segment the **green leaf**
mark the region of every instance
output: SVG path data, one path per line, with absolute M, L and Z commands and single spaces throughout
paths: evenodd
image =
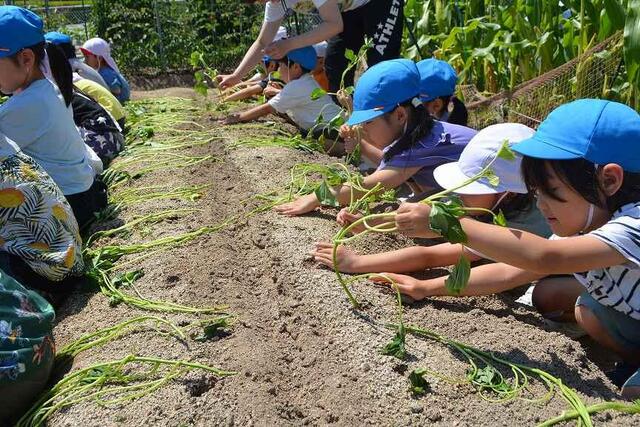
M 458 295 L 466 288 L 470 275 L 470 263 L 468 259 L 462 254 L 449 276 L 445 281 L 445 286 L 448 292 L 454 295 Z
M 329 185 L 326 180 L 323 180 L 319 187 L 315 190 L 315 194 L 321 204 L 327 206 L 335 207 L 339 207 L 340 205 L 336 199 Z
M 410 386 L 410 391 L 415 395 L 422 395 L 429 391 L 430 387 L 429 383 L 424 379 L 424 375 L 428 372 L 425 368 L 417 368 L 412 371 L 409 376 Z
M 451 243 L 466 243 L 467 237 L 462 228 L 458 219 L 460 212 L 460 207 L 454 204 L 449 206 L 444 203 L 435 201 L 430 203 L 432 207 L 430 215 L 430 228 L 440 234 L 440 235 Z
M 381 351 L 381 354 L 395 357 L 403 361 L 406 356 L 405 340 L 406 336 L 405 330 L 403 325 L 399 325 L 398 330 L 393 339 L 389 343 L 385 345 Z
M 344 55 L 346 59 L 350 62 L 353 62 L 357 60 L 357 57 L 353 50 L 349 49 L 346 49 Z
M 354 93 L 354 86 L 349 86 L 344 89 L 344 90 L 346 94 L 351 95 Z
M 508 140 L 505 140 L 497 154 L 497 157 L 505 160 L 512 161 L 516 159 L 516 155 L 511 149 L 509 145 Z
M 327 94 L 327 92 L 321 88 L 317 88 L 313 90 L 310 96 L 310 99 L 314 101 L 319 99 Z
M 487 169 L 483 177 L 487 179 L 487 180 L 491 186 L 496 187 L 499 185 L 500 181 L 499 177 L 498 177 L 492 169 Z
M 604 4 L 606 12 L 607 17 L 609 18 L 614 30 L 618 30 L 623 28 L 625 24 L 625 11 L 620 1 L 616 0 L 604 0 Z
M 494 224 L 499 226 L 506 227 L 507 225 L 506 219 L 502 210 L 500 210 L 497 215 L 494 215 L 493 218 L 493 222 Z
M 196 341 L 202 342 L 210 340 L 214 338 L 225 334 L 227 332 L 225 330 L 229 325 L 228 319 L 224 317 L 213 320 L 214 321 L 204 324 L 201 332 L 199 335 L 193 334 L 190 336 Z

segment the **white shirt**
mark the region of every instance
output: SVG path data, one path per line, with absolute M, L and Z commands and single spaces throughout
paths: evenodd
M 318 14 L 317 9 L 321 7 L 328 0 L 284 0 L 286 8 L 300 14 Z M 265 22 L 272 22 L 280 20 L 285 17 L 286 12 L 282 1 L 273 2 L 271 1 L 267 1 L 265 9 Z M 370 2 L 372 0 L 338 0 L 339 9 L 343 12 L 356 9 Z
M 9 98 L 0 108 L 0 131 L 17 144 L 23 152 L 34 159 L 51 177 L 66 196 L 87 191 L 94 181 L 94 172 L 89 162 L 87 149 L 74 123 L 71 107 L 65 107 L 62 96 L 54 85 L 45 78 L 34 82 L 25 90 Z
M 301 129 L 310 130 L 315 124 L 319 116 L 322 116 L 322 122 L 326 123 L 336 116 L 341 113 L 341 109 L 336 105 L 328 95 L 324 95 L 315 101 L 311 99 L 312 92 L 320 87 L 313 77 L 308 72 L 301 76 L 301 77 L 286 84 L 280 93 L 267 102 L 279 113 L 287 114 Z
M 620 265 L 573 274 L 576 278 L 598 302 L 606 306 L 611 307 L 640 321 L 640 202 L 625 205 L 616 211 L 608 222 L 598 229 L 585 235 L 592 236 L 606 243 L 625 257 L 627 262 Z

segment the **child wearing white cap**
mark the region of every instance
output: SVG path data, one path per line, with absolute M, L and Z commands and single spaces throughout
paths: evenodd
M 314 44 L 313 47 L 316 52 L 317 60 L 316 68 L 311 73 L 316 81 L 323 90 L 329 91 L 329 82 L 328 78 L 326 74 L 325 65 L 325 60 L 327 49 L 328 44 L 326 41 L 322 41 L 322 42 Z
M 409 276 L 396 275 L 390 273 L 405 273 L 420 271 L 428 268 L 447 266 L 455 263 L 463 252 L 463 245 L 445 243 L 432 246 L 415 246 L 395 251 L 369 255 L 360 255 L 342 245 L 338 251 L 337 258 L 339 271 L 354 273 L 377 272 L 390 272 L 389 277 L 409 286 L 399 288 L 404 293 L 415 299 L 420 299 L 430 296 L 447 295 L 443 277 L 421 281 Z M 526 230 L 545 237 L 551 234 L 542 215 L 535 206 L 520 174 L 520 157 L 515 161 L 497 159 L 492 167 L 500 183 L 496 186 L 490 185 L 485 177 L 455 191 L 466 207 L 492 210 L 495 214 L 502 211 L 506 218 L 509 227 Z M 441 165 L 434 170 L 433 175 L 438 184 L 445 189 L 453 188 L 478 173 L 494 158 L 505 140 L 514 143 L 532 136 L 535 131 L 523 125 L 511 123 L 490 126 L 477 133 L 464 149 L 458 161 Z M 333 268 L 333 243 L 319 243 L 313 255 L 316 261 Z M 470 287 L 464 291 L 464 295 L 496 292 L 503 289 L 490 288 L 477 289 Z M 484 258 L 481 253 L 464 250 L 467 257 L 472 261 Z M 476 218 L 487 217 L 479 209 Z
M 86 41 L 80 49 L 85 57 L 85 62 L 94 69 L 98 71 L 109 87 L 114 96 L 123 104 L 127 102 L 130 98 L 130 88 L 128 82 L 122 75 L 115 61 L 111 55 L 111 49 L 109 43 L 100 38 L 93 38 Z

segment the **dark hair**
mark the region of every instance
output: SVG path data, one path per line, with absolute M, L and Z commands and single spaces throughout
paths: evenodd
M 286 63 L 289 68 L 293 66 L 294 64 L 298 64 L 303 72 L 303 74 L 308 73 L 309 73 L 313 70 L 310 70 L 301 65 L 301 64 L 290 59 L 286 56 L 277 62 L 282 63 Z
M 421 103 L 417 106 L 413 105 L 412 100 L 408 100 L 401 103 L 393 110 L 382 116 L 387 120 L 392 112 L 401 106 L 406 108 L 409 113 L 407 129 L 405 133 L 384 155 L 385 162 L 393 156 L 414 146 L 417 141 L 427 135 L 433 127 L 434 123 L 434 119 L 427 113 L 426 109 Z
M 63 51 L 55 45 L 49 42 L 43 42 L 25 48 L 33 51 L 36 59 L 35 61 L 36 65 L 40 65 L 44 61 L 45 55 L 45 51 L 49 59 L 49 63 L 53 77 L 65 101 L 66 106 L 70 106 L 73 95 L 73 73 L 70 65 Z M 9 58 L 16 64 L 18 64 L 17 53 Z
M 529 192 L 525 194 L 517 193 L 511 193 L 504 198 L 492 211 L 497 214 L 500 211 L 502 211 L 506 219 L 510 220 L 516 217 L 523 212 L 526 212 L 532 209 L 534 205 L 534 200 L 533 193 Z M 483 222 L 492 222 L 494 216 L 487 214 L 483 214 L 474 218 Z
M 453 104 L 453 108 L 451 112 L 450 112 L 446 121 L 449 123 L 458 125 L 467 126 L 468 122 L 468 112 L 463 102 L 454 95 L 450 95 L 448 96 L 443 96 L 439 97 L 443 103 L 442 109 L 438 113 L 438 117 L 442 117 L 442 116 L 448 109 L 449 102 Z
M 611 214 L 626 204 L 640 201 L 640 173 L 633 173 L 624 171 L 622 186 L 614 195 L 607 197 L 604 204 L 601 199 L 603 192 L 597 177 L 597 169 L 595 164 L 585 159 L 559 160 L 550 160 L 540 159 L 524 156 L 521 165 L 521 171 L 526 185 L 530 192 L 539 191 L 558 201 L 565 201 L 554 194 L 549 185 L 549 176 L 547 172 L 546 165 L 550 167 L 561 181 L 579 194 L 587 201 L 597 206 L 608 209 Z
M 67 59 L 74 59 L 76 58 L 76 54 L 75 47 L 70 43 L 61 43 L 56 45 L 58 46 L 58 47 L 63 53 Z

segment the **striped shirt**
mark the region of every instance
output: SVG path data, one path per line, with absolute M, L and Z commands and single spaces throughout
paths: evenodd
M 604 242 L 622 254 L 627 260 L 625 264 L 573 274 L 576 278 L 598 302 L 606 306 L 611 307 L 635 319 L 640 320 L 640 203 L 632 203 L 623 206 L 614 213 L 610 221 L 598 229 L 587 234 Z

